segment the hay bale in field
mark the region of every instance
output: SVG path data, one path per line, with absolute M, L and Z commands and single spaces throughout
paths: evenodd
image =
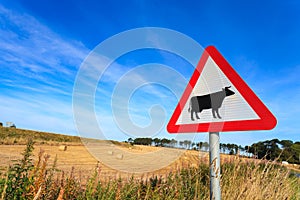
M 109 151 L 107 152 L 109 155 L 113 155 L 113 151 Z
M 117 159 L 118 159 L 122 160 L 123 158 L 123 154 L 119 154 L 117 155 Z
M 67 146 L 65 145 L 60 145 L 59 148 L 60 151 L 66 151 L 67 150 Z

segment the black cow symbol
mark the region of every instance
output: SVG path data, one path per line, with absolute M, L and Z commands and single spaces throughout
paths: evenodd
M 235 92 L 229 89 L 231 86 L 223 88 L 222 89 L 222 90 L 218 92 L 213 93 L 201 96 L 193 96 L 190 100 L 189 105 L 188 112 L 191 112 L 191 120 L 194 121 L 193 114 L 194 112 L 195 114 L 197 119 L 200 119 L 199 115 L 198 117 L 198 112 L 200 112 L 205 109 L 212 109 L 212 114 L 214 118 L 216 118 L 215 113 L 216 113 L 218 118 L 221 119 L 221 117 L 219 114 L 219 109 L 222 105 L 223 101 L 224 101 L 225 97 L 235 94 Z

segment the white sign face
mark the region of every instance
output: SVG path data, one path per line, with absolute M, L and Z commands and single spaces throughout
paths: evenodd
M 176 123 L 177 125 L 184 124 L 197 124 L 206 122 L 221 122 L 230 121 L 247 120 L 260 119 L 254 111 L 248 104 L 239 92 L 231 82 L 224 74 L 219 68 L 212 58 L 209 55 L 209 57 L 198 80 L 193 89 Z M 225 87 L 230 87 L 229 90 L 233 91 L 235 94 L 228 96 L 224 96 L 224 100 L 221 102 L 222 98 L 217 100 L 217 104 L 220 103 L 220 107 L 218 109 L 219 114 L 221 118 L 218 117 L 216 112 L 215 115 L 216 118 L 213 117 L 212 108 L 203 109 L 201 112 L 197 112 L 197 114 L 200 119 L 197 119 L 195 112 L 191 113 L 191 105 L 191 98 L 196 96 L 200 98 L 206 95 L 218 92 L 225 92 Z M 197 111 L 201 111 L 201 104 L 200 107 Z M 194 120 L 191 119 L 191 118 L 192 113 Z M 211 99 L 214 97 L 210 95 Z
M 275 117 L 236 72 L 219 52 L 213 47 L 209 45 L 205 50 L 172 116 L 167 126 L 167 130 L 171 133 L 206 132 L 235 131 L 262 130 L 269 130 L 275 127 L 277 122 Z

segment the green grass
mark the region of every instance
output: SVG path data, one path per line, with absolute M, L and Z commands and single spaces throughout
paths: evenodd
M 88 179 L 84 180 L 74 175 L 75 168 L 70 172 L 63 172 L 56 168 L 57 158 L 52 164 L 48 162 L 49 156 L 41 152 L 34 164 L 32 159 L 33 143 L 31 139 L 27 144 L 26 148 L 22 154 L 23 158 L 19 160 L 15 161 L 13 165 L 9 166 L 7 172 L 1 175 L 0 180 L 0 199 L 7 199 L 101 199 L 105 200 L 126 199 L 130 200 L 141 199 L 181 199 L 209 199 L 209 168 L 207 164 L 201 164 L 196 168 L 192 168 L 182 169 L 164 176 L 153 176 L 147 179 L 141 178 L 137 179 L 133 177 L 126 180 L 118 178 L 106 181 L 101 181 L 101 170 L 97 165 Z M 262 161 L 258 162 L 246 162 L 237 158 L 233 161 L 222 164 L 222 176 L 221 180 L 222 190 L 222 199 L 274 199 L 278 200 L 283 199 L 300 199 L 300 179 L 292 176 L 286 168 L 273 162 Z

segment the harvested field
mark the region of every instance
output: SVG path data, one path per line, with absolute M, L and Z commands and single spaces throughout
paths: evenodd
M 111 144 L 104 141 L 102 145 L 98 145 L 90 149 L 100 160 L 101 174 L 104 176 L 130 176 L 134 174 L 138 176 L 143 176 L 146 174 L 164 174 L 174 170 L 189 166 L 196 166 L 200 162 L 208 162 L 208 155 L 205 151 L 200 153 L 196 151 L 179 149 L 157 147 L 141 146 L 124 147 Z M 98 162 L 98 160 L 88 151 L 86 147 L 82 145 L 68 146 L 66 151 L 60 151 L 59 146 L 43 145 L 35 145 L 34 154 L 33 159 L 37 159 L 40 151 L 50 155 L 49 164 L 51 165 L 54 161 L 54 160 L 57 155 L 57 168 L 66 172 L 69 172 L 74 167 L 76 173 L 79 173 L 84 176 L 89 175 L 95 168 Z M 1 155 L 0 169 L 5 170 L 12 160 L 20 159 L 22 157 L 21 153 L 25 150 L 26 145 L 0 145 L 0 157 Z

